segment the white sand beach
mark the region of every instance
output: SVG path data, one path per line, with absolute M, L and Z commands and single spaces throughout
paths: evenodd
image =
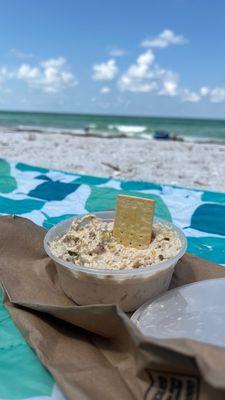
M 34 133 L 10 132 L 0 131 L 0 157 L 12 160 L 19 161 L 39 166 L 65 170 L 78 173 L 99 176 L 112 176 L 116 178 L 148 181 L 186 186 L 190 187 L 220 191 L 225 191 L 225 145 L 211 144 L 199 144 L 192 142 L 157 141 L 146 139 L 126 139 L 118 138 L 112 139 L 89 137 L 81 137 L 64 134 Z

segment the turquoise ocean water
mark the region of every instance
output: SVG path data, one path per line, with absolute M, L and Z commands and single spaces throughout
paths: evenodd
M 78 114 L 42 113 L 20 112 L 0 112 L 0 129 L 8 131 L 31 131 L 43 132 L 47 131 L 52 133 L 59 132 L 68 132 L 72 134 L 83 134 L 88 133 L 96 135 L 125 136 L 135 136 L 151 138 L 153 133 L 158 130 L 165 130 L 171 133 L 181 136 L 186 140 L 210 141 L 214 142 L 221 141 L 225 141 L 225 121 L 221 120 L 215 120 L 183 118 L 151 117 L 121 116 Z

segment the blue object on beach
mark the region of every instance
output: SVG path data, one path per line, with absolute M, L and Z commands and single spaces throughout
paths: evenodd
M 156 131 L 153 136 L 154 139 L 159 140 L 169 140 L 170 138 L 170 134 L 168 132 L 164 131 Z

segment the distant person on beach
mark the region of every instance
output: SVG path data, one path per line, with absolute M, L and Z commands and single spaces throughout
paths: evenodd
M 176 134 L 175 133 L 171 135 L 171 140 L 176 141 L 184 141 L 184 139 Z
M 85 126 L 84 129 L 85 134 L 88 134 L 90 131 L 90 127 L 89 126 Z

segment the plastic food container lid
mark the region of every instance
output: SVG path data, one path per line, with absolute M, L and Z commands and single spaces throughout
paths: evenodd
M 225 278 L 212 279 L 185 285 L 169 291 L 153 300 L 148 302 L 143 305 L 135 312 L 131 318 L 145 336 L 161 339 L 185 338 L 204 342 L 210 344 L 225 347 Z

